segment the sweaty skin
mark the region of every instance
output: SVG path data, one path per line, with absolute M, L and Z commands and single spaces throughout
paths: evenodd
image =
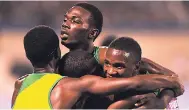
M 162 92 L 161 91 L 159 98 L 156 98 L 156 95 L 152 93 L 141 95 L 132 96 L 130 93 L 131 97 L 127 97 L 130 95 L 128 95 L 122 100 L 120 100 L 116 102 L 109 106 L 110 109 L 132 108 L 135 107 L 130 105 L 138 104 L 138 106 L 142 105 L 144 106 L 138 108 L 165 108 L 168 103 L 174 96 L 174 94 L 172 90 L 167 90 Z M 136 68 L 134 67 L 132 67 L 132 58 L 128 58 L 130 57 L 128 56 L 125 57 L 125 54 L 129 54 L 127 52 L 114 49 L 108 49 L 106 56 L 104 67 L 105 72 L 107 77 L 132 77 L 130 76 L 135 75 L 137 74 L 132 74 L 132 68 Z M 144 69 L 154 73 L 152 74 L 166 74 L 171 75 L 175 74 L 175 73 L 155 63 L 148 59 L 144 58 L 145 59 L 141 59 L 144 67 L 144 63 L 149 63 L 145 65 L 147 66 L 142 68 Z M 145 96 L 147 97 L 140 102 L 138 102 L 136 101 L 142 99 L 139 97 L 145 97 Z M 151 102 L 158 102 L 158 104 L 154 103 Z M 130 99 L 136 99 L 132 101 Z M 123 93 L 122 96 L 124 96 Z M 129 93 L 124 93 L 127 94 Z M 182 89 L 184 89 L 183 87 Z M 144 62 L 145 61 L 147 62 Z M 137 97 L 139 98 L 136 98 Z
M 66 77 L 59 81 L 52 91 L 50 98 L 53 108 L 54 109 L 70 109 L 83 94 L 89 93 L 103 95 L 107 95 L 121 91 L 135 90 L 136 91 L 144 91 L 148 90 L 149 91 L 154 90 L 158 88 L 164 88 L 169 87 L 175 89 L 177 89 L 181 87 L 181 86 L 178 81 L 178 77 L 176 76 L 153 75 L 147 75 L 137 76 L 130 78 L 103 78 L 96 76 L 91 75 L 87 75 L 80 78 L 72 78 Z M 17 80 L 15 84 L 15 89 L 13 94 L 12 105 L 14 104 L 15 99 L 22 83 L 22 80 Z M 178 91 L 177 95 L 183 94 L 182 93 L 182 91 Z

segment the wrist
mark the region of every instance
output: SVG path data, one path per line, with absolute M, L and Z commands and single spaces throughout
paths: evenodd
M 177 97 L 176 96 L 176 94 L 174 90 L 170 88 L 166 88 L 161 90 L 162 95 L 166 95 L 170 97 L 171 98 Z

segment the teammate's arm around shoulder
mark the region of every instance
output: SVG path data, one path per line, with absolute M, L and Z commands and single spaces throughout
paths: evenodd
M 142 58 L 141 63 L 141 68 L 145 69 L 146 70 L 151 74 L 159 74 L 170 75 L 177 74 L 172 71 L 164 67 L 159 64 L 158 64 L 155 62 L 147 58 Z
M 87 92 L 91 93 L 96 94 L 108 95 L 116 92 L 132 90 L 141 91 L 147 91 L 154 90 L 158 88 L 170 87 L 171 88 L 179 88 L 180 86 L 178 83 L 177 78 L 173 76 L 155 75 L 147 75 L 135 76 L 131 78 L 104 78 L 96 76 L 90 75 L 86 75 L 82 77 L 77 79 L 78 78 L 71 78 L 74 80 L 70 80 L 67 85 L 68 86 L 74 90 L 80 92 L 80 93 Z

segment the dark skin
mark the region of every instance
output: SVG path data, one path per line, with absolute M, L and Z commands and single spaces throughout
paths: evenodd
M 80 7 L 76 6 L 74 6 L 65 14 L 65 18 L 61 28 L 61 36 L 60 36 L 62 40 L 61 42 L 62 44 L 70 49 L 70 51 L 74 50 L 79 49 L 91 52 L 93 51 L 94 46 L 93 42 L 96 37 L 97 37 L 99 33 L 98 29 L 96 29 L 91 18 L 91 13 L 88 11 Z M 99 53 L 99 58 L 100 64 L 104 64 L 105 53 L 107 49 L 105 48 L 100 48 Z
M 78 6 L 73 6 L 75 7 L 70 8 L 64 16 L 64 20 L 61 26 L 61 32 L 60 36 L 61 40 L 61 44 L 67 47 L 70 51 L 75 50 L 84 50 L 90 52 L 91 54 L 94 48 L 94 41 L 97 37 L 100 34 L 98 29 L 95 26 L 93 22 L 93 18 L 91 17 L 91 13 L 83 8 Z M 99 60 L 101 65 L 105 64 L 104 63 L 105 53 L 107 49 L 108 48 L 104 48 L 100 47 L 99 52 Z
M 166 87 L 175 88 L 180 88 L 180 85 L 178 81 L 178 77 L 176 76 L 153 75 L 148 75 L 138 76 L 130 78 L 103 78 L 96 76 L 90 75 L 86 75 L 80 78 L 70 78 L 68 77 L 61 79 L 52 91 L 50 98 L 53 108 L 54 109 L 67 109 L 72 108 L 72 107 L 81 96 L 88 93 L 103 95 L 107 95 L 118 92 L 119 91 L 126 91 L 131 90 L 140 91 L 153 90 L 159 88 Z M 13 95 L 12 104 L 14 103 L 15 99 L 20 88 L 23 80 L 17 80 L 15 83 L 15 89 Z M 177 95 L 178 95 L 182 94 L 181 90 Z M 142 78 L 142 80 L 138 79 Z M 147 82 L 151 82 L 150 84 Z
M 60 80 L 57 84 L 53 89 L 51 93 L 50 99 L 53 109 L 68 109 L 72 108 L 75 103 L 77 102 L 80 97 L 86 94 L 90 94 L 107 95 L 115 93 L 119 91 L 127 91 L 131 90 L 138 91 L 146 91 L 146 90 L 150 91 L 159 88 L 164 88 L 169 87 L 174 89 L 178 89 L 182 86 L 180 84 L 177 76 L 159 75 L 148 75 L 138 76 L 130 78 L 104 78 L 96 76 L 91 75 L 87 75 L 80 78 L 72 78 L 66 77 Z M 42 67 L 38 68 L 37 66 L 32 63 L 35 71 L 33 72 L 38 73 L 51 73 L 55 72 L 56 65 L 58 60 L 60 57 L 59 49 L 58 48 L 57 52 L 59 55 L 58 59 L 54 57 L 50 62 Z M 12 98 L 12 105 L 14 104 L 19 91 L 23 81 L 28 75 L 25 75 L 17 80 L 15 83 L 15 87 L 14 92 Z M 183 93 L 183 91 L 177 91 L 177 95 L 179 95 Z M 142 77 L 142 80 L 138 80 L 141 79 Z
M 154 93 L 150 93 L 142 95 L 139 95 L 127 93 L 124 92 L 124 94 L 123 93 L 114 95 L 114 101 L 117 100 L 119 100 L 109 106 L 110 110 L 111 109 L 132 108 L 138 106 L 140 106 L 137 108 L 144 108 L 142 109 L 149 108 L 165 108 L 168 103 L 174 96 L 173 91 L 169 90 L 164 90 L 166 91 L 162 91 L 159 98 L 156 98 L 156 96 Z M 138 72 L 139 68 L 139 64 L 135 62 L 135 61 L 134 57 L 130 54 L 124 51 L 113 49 L 108 49 L 107 54 L 106 52 L 106 57 L 104 65 L 104 70 L 106 74 L 106 77 L 110 78 L 113 77 L 118 77 L 116 78 L 125 77 L 130 77 L 134 76 L 139 73 Z M 156 74 L 159 72 L 159 74 L 167 74 L 171 75 L 174 73 L 171 71 L 166 69 L 155 63 L 150 60 L 144 58 L 142 63 L 144 64 L 145 62 L 145 66 L 148 66 L 148 70 L 153 73 Z M 137 102 L 139 99 L 143 99 L 141 101 Z M 124 99 L 123 101 L 123 97 L 125 97 Z M 118 98 L 122 98 L 121 100 Z M 146 63 L 149 62 L 149 64 Z M 125 94 L 127 94 L 127 95 L 123 95 Z
M 96 37 L 97 37 L 99 33 L 98 29 L 95 28 L 95 25 L 93 25 L 93 19 L 90 12 L 78 6 L 75 6 L 68 10 L 68 11 L 65 15 L 65 17 L 61 27 L 61 33 L 60 38 L 61 36 L 61 41 L 62 45 L 63 45 L 70 49 L 70 51 L 75 50 L 81 49 L 86 51 L 91 52 L 93 51 L 94 46 L 93 42 Z

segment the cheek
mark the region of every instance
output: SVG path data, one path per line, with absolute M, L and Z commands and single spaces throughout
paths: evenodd
M 81 28 L 75 27 L 77 28 L 72 28 L 71 31 L 70 35 L 71 33 L 72 35 L 73 36 L 79 38 L 81 38 L 82 36 L 82 38 L 86 36 L 88 33 L 87 29 Z
M 105 64 L 103 67 L 104 72 L 107 71 L 107 66 Z
M 127 69 L 129 68 L 121 70 L 119 72 L 121 76 L 126 77 L 131 77 L 132 76 L 132 72 L 131 69 Z
M 125 69 L 120 69 L 122 70 L 117 70 L 118 74 L 121 76 L 122 76 L 126 73 Z

